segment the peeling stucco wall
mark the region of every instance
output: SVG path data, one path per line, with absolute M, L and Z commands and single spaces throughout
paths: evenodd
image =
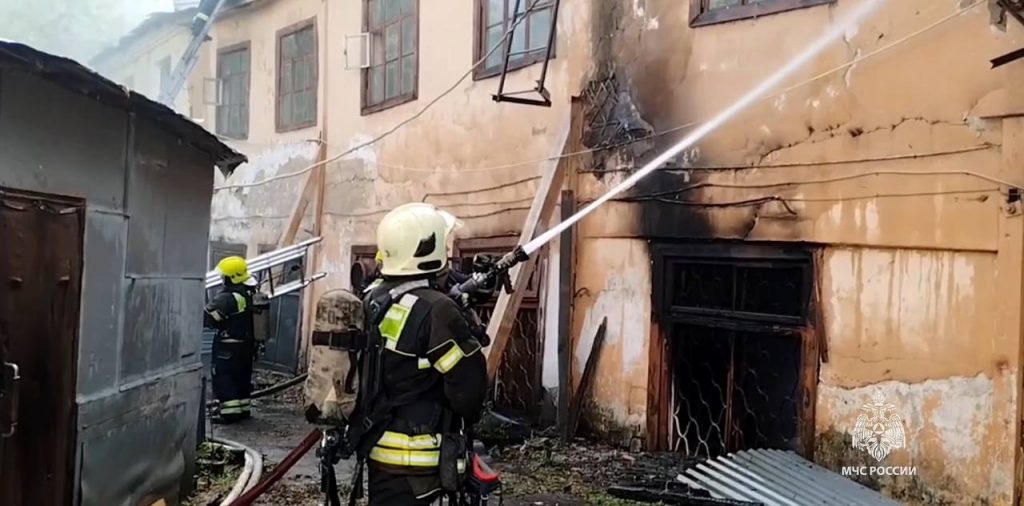
M 828 361 L 821 366 L 816 418 L 818 433 L 849 432 L 860 407 L 879 386 L 908 418 L 908 450 L 893 455 L 894 462 L 911 462 L 921 468 L 921 486 L 955 492 L 965 500 L 1004 504 L 1012 498 L 1020 340 L 1021 234 L 1017 206 L 1007 204 L 1005 180 L 1021 181 L 1019 143 L 1021 124 L 1007 118 L 1020 112 L 1015 69 L 991 71 L 988 59 L 1021 46 L 1023 28 L 1011 20 L 1005 31 L 993 28 L 984 4 L 890 49 L 881 49 L 968 5 L 964 1 L 892 1 L 790 79 L 784 86 L 800 83 L 860 57 L 873 56 L 814 81 L 757 103 L 669 165 L 681 170 L 662 171 L 626 195 L 627 199 L 673 188 L 686 190 L 661 197 L 686 203 L 612 201 L 581 222 L 576 289 L 606 304 L 619 293 L 650 291 L 651 275 L 630 276 L 630 287 L 610 287 L 609 273 L 622 267 L 602 256 L 628 242 L 721 239 L 767 242 L 785 241 L 822 245 L 824 259 L 818 272 Z M 853 0 L 692 29 L 687 26 L 689 2 L 662 0 L 603 0 L 594 3 L 592 44 L 597 78 L 614 74 L 644 120 L 657 131 L 678 130 L 655 138 L 663 149 L 688 132 L 682 125 L 707 120 L 770 73 L 858 2 Z M 647 413 L 648 398 L 627 393 L 650 386 L 646 376 L 634 377 L 627 367 L 602 368 L 600 404 L 624 424 L 632 413 Z M 632 159 L 620 155 L 616 164 L 587 164 L 575 184 L 584 203 L 610 189 L 657 151 Z M 576 329 L 638 303 L 623 299 L 616 309 L 577 300 Z M 608 349 L 601 361 L 615 363 L 622 353 Z M 651 317 L 649 304 L 641 318 L 644 326 Z M 648 257 L 634 260 L 646 268 Z
M 999 277 L 994 253 L 854 248 L 837 248 L 826 251 L 821 285 L 829 360 L 821 368 L 816 423 L 820 431 L 851 432 L 862 407 L 875 391 L 881 391 L 903 419 L 907 437 L 907 449 L 895 451 L 885 465 L 914 465 L 923 479 L 938 482 L 946 478 L 963 486 L 962 495 L 968 502 L 982 498 L 1007 500 L 1012 490 L 1013 450 L 1012 442 L 1016 400 L 1015 379 L 1018 373 L 1009 353 L 1017 344 L 1000 336 L 994 313 Z
M 221 242 L 246 245 L 250 252 L 256 252 L 260 245 L 276 245 L 287 223 L 294 202 L 281 196 L 299 195 L 305 182 L 306 175 L 281 178 L 266 184 L 246 187 L 246 185 L 301 171 L 315 163 L 319 147 L 317 142 L 295 142 L 282 144 L 271 148 L 255 149 L 242 143 L 231 143 L 240 151 L 249 153 L 249 161 L 239 166 L 230 178 L 216 177 L 215 187 L 228 187 L 215 193 L 212 203 L 210 240 Z M 308 234 L 300 229 L 300 237 Z M 230 188 L 236 184 L 241 187 Z M 312 211 L 307 208 L 307 215 Z
M 591 401 L 603 416 L 589 420 L 594 429 L 620 439 L 642 435 L 646 426 L 646 409 L 651 303 L 651 276 L 647 241 L 632 239 L 604 239 L 600 248 L 594 248 L 592 240 L 581 242 L 577 259 L 577 279 L 586 280 L 586 289 L 577 293 L 574 310 L 578 316 L 572 334 L 574 341 L 572 362 L 573 384 L 578 386 L 593 345 L 593 340 L 602 321 L 607 317 L 607 328 L 593 384 L 589 386 Z

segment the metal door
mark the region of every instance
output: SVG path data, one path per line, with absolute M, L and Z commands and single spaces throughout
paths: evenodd
M 298 357 L 299 339 L 302 311 L 303 290 L 274 298 L 265 315 L 257 316 L 256 323 L 258 327 L 257 332 L 265 336 L 264 350 L 257 363 L 258 367 L 294 374 L 299 370 Z M 304 275 L 305 263 L 303 258 L 286 263 L 269 274 L 273 278 L 267 281 L 279 285 L 301 279 Z M 260 254 L 273 250 L 274 246 L 261 246 Z M 264 289 L 268 290 L 269 286 L 264 284 Z
M 73 450 L 75 442 L 75 401 L 79 304 L 82 264 L 83 206 L 80 201 L 0 189 L 0 348 L 7 364 L 16 364 L 21 373 L 14 389 L 9 373 L 6 378 L 3 412 L 17 416 L 19 422 L 8 437 L 0 439 L 0 504 L 46 506 L 70 505 L 73 479 Z

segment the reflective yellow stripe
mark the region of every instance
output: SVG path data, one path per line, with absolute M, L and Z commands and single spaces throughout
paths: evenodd
M 214 310 L 212 311 L 208 311 L 208 313 L 214 321 L 219 322 L 223 320 L 223 316 L 218 310 Z
M 221 405 L 223 407 L 248 406 L 252 402 L 248 399 L 243 399 L 241 400 L 230 400 L 222 402 Z
M 236 407 L 221 407 L 219 410 L 220 414 L 240 414 L 244 412 L 244 411 L 248 411 L 248 408 Z
M 441 434 L 431 434 L 412 436 L 396 432 L 386 431 L 377 443 L 378 446 L 394 449 L 405 450 L 435 450 L 440 448 Z
M 419 358 L 418 361 L 418 369 L 422 370 L 431 368 L 431 364 L 429 360 L 425 358 Z
M 443 355 L 434 365 L 434 368 L 443 374 L 448 372 L 465 356 L 460 346 L 453 342 L 450 350 Z
M 389 350 L 396 351 L 399 339 L 410 314 L 412 308 L 418 298 L 410 294 L 405 294 L 398 303 L 392 304 L 389 308 L 378 328 L 381 334 L 385 339 L 385 348 Z
M 404 467 L 438 467 L 440 451 L 393 450 L 379 447 L 375 447 L 370 451 L 369 459 L 385 464 Z
M 231 292 L 235 299 L 238 309 L 238 313 L 241 313 L 245 311 L 247 307 L 247 303 L 244 296 L 235 292 Z
M 397 304 L 393 304 L 388 310 L 383 320 L 378 327 L 382 336 L 390 341 L 397 341 L 402 331 L 410 313 L 410 308 Z

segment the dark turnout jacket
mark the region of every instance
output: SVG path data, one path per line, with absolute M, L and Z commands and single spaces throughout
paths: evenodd
M 441 434 L 458 431 L 464 425 L 470 425 L 478 421 L 486 393 L 486 362 L 479 342 L 473 336 L 459 306 L 445 294 L 430 286 L 422 286 L 409 290 L 402 289 L 404 281 L 385 279 L 368 291 L 367 302 L 394 288 L 396 296 L 378 326 L 382 346 L 380 395 L 375 402 L 392 402 L 383 434 L 376 442 L 369 456 L 371 461 L 397 471 L 429 472 L 437 469 Z

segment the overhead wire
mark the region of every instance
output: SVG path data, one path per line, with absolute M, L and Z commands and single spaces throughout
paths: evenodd
M 985 143 L 979 145 L 947 150 L 943 150 L 919 153 L 910 153 L 814 162 L 790 162 L 760 165 L 730 165 L 694 166 L 660 169 L 666 172 L 700 172 L 729 171 L 807 167 L 880 162 L 934 157 L 968 153 L 991 149 L 999 145 Z M 433 197 L 439 197 L 463 195 L 491 191 L 517 185 L 523 183 L 541 179 L 539 175 L 515 180 L 505 183 L 463 190 L 456 190 L 444 192 L 429 192 L 423 198 L 424 202 Z M 597 173 L 630 172 L 630 169 L 613 169 L 609 170 L 579 170 L 578 173 Z M 468 205 L 464 203 L 446 203 L 445 206 L 455 206 Z M 1003 181 L 1004 184 L 1010 185 L 1009 181 Z M 483 202 L 478 205 L 488 205 Z
M 824 197 L 786 197 L 778 195 L 765 195 L 736 201 L 714 202 L 679 200 L 662 197 L 647 198 L 645 196 L 620 197 L 609 200 L 617 202 L 639 202 L 652 201 L 665 204 L 694 207 L 711 208 L 726 208 L 759 206 L 769 202 L 778 202 L 783 205 L 787 212 L 793 215 L 798 215 L 789 204 L 793 202 L 841 202 L 885 198 L 898 198 L 955 195 L 980 194 L 1001 192 L 1001 188 L 941 190 L 916 192 L 892 193 L 880 193 L 846 196 Z
M 377 143 L 423 115 L 428 110 L 445 97 L 455 91 L 474 71 L 478 66 L 482 64 L 494 53 L 503 46 L 506 41 L 514 32 L 518 26 L 528 18 L 530 13 L 537 9 L 542 0 L 534 0 L 523 13 L 519 14 L 499 41 L 477 61 L 451 86 L 409 117 L 401 121 L 377 136 L 369 140 L 347 149 L 339 154 L 317 162 L 304 169 L 298 171 L 271 177 L 261 181 L 232 185 L 225 185 L 214 188 L 214 191 L 221 191 L 229 189 L 254 187 L 278 180 L 297 176 L 311 171 L 323 165 L 334 162 L 350 154 Z
M 275 181 L 305 174 L 324 164 L 331 163 L 343 157 L 380 141 L 419 117 L 444 97 L 452 92 L 481 64 L 497 50 L 505 40 L 537 5 L 541 0 L 535 0 L 522 16 L 512 25 L 499 42 L 453 85 L 413 115 L 373 139 L 360 144 L 328 159 L 317 162 L 301 170 L 250 183 L 217 187 L 215 191 L 258 186 Z M 615 149 L 641 142 L 699 125 L 700 121 L 693 121 L 649 134 L 639 138 L 620 142 L 612 145 L 581 150 L 548 157 L 484 167 L 460 169 L 456 171 L 443 171 L 406 167 L 377 162 L 381 167 L 438 174 L 459 174 L 475 172 L 486 172 L 540 163 L 602 151 Z M 773 99 L 851 67 L 870 58 L 874 57 L 934 29 L 982 4 L 986 0 L 978 0 L 946 16 L 890 43 L 788 87 L 759 99 L 761 102 Z M 666 170 L 685 171 L 742 170 L 847 164 L 949 155 L 989 149 L 995 145 L 987 144 L 979 146 L 928 153 L 917 153 L 823 162 L 793 162 L 773 164 L 738 166 L 703 166 L 672 168 Z M 431 197 L 461 195 L 509 187 L 539 179 L 538 175 L 487 187 L 464 190 L 427 193 L 423 198 L 424 202 Z M 943 173 L 974 176 L 1004 185 L 1017 187 L 1014 183 L 971 171 L 947 171 Z M 338 217 L 368 217 L 384 213 L 388 210 L 383 209 L 357 213 L 327 213 Z M 498 211 L 480 216 L 465 216 L 469 218 L 495 215 L 505 211 Z M 617 172 L 617 170 L 592 172 Z M 891 171 L 894 175 L 900 171 Z
M 385 162 L 375 162 L 378 166 L 391 169 L 415 172 L 424 172 L 444 175 L 494 171 L 536 164 L 603 151 L 617 149 L 621 147 L 634 144 L 672 133 L 701 124 L 700 120 L 687 123 L 654 132 L 642 137 L 605 146 L 581 150 L 548 157 L 474 168 L 466 168 L 450 171 L 441 171 L 431 168 L 420 168 L 389 164 Z M 985 0 L 976 0 L 975 2 L 959 9 L 948 15 L 907 35 L 867 53 L 854 58 L 850 61 L 816 75 L 810 78 L 763 97 L 758 101 L 765 101 L 777 98 L 787 93 L 825 78 L 885 52 L 938 27 L 985 2 Z
M 765 189 L 792 186 L 806 186 L 826 184 L 872 177 L 892 175 L 907 176 L 940 176 L 959 175 L 968 176 L 1010 187 L 1016 187 L 1016 185 L 1002 179 L 973 171 L 963 170 L 927 170 L 921 171 L 899 170 L 881 170 L 826 178 L 782 181 L 767 183 L 726 183 L 702 182 L 684 187 L 647 193 L 636 197 L 644 197 L 655 198 L 679 194 L 705 188 L 746 189 Z

